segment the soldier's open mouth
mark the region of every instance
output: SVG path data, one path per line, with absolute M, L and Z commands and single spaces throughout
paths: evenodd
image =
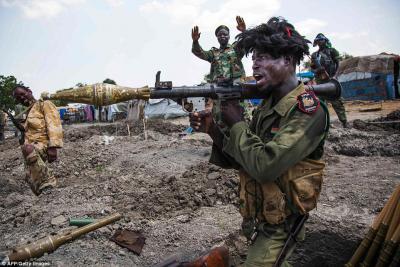
M 257 74 L 253 74 L 253 76 L 257 82 L 261 80 L 263 77 L 262 75 Z

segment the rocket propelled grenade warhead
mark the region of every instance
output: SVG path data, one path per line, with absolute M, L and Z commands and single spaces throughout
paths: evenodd
M 81 103 L 94 105 L 99 106 L 104 106 L 122 102 L 127 101 L 134 99 L 139 99 L 148 100 L 150 97 L 150 88 L 146 86 L 141 88 L 132 88 L 102 83 L 96 83 L 98 84 L 88 85 L 81 87 L 69 89 L 61 90 L 53 94 L 46 93 L 42 93 L 41 98 L 45 100 L 65 100 L 70 101 L 76 103 Z

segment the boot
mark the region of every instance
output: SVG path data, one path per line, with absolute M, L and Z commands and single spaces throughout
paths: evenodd
M 43 191 L 46 191 L 56 187 L 57 185 L 57 179 L 53 176 L 48 179 L 48 180 L 41 184 L 38 190 L 40 195 Z

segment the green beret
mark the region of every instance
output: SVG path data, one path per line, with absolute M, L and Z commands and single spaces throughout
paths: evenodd
M 218 32 L 223 29 L 225 29 L 229 34 L 229 28 L 228 27 L 224 25 L 221 25 L 217 27 L 215 31 L 215 35 L 217 36 Z

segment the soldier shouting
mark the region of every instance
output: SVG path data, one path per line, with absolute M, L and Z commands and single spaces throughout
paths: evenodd
M 221 116 L 224 124 L 228 126 L 228 131 L 222 131 L 212 118 L 210 111 L 190 114 L 191 125 L 195 130 L 208 133 L 213 140 L 212 152 L 210 162 L 225 168 L 234 168 L 239 170 L 240 212 L 243 218 L 242 231 L 251 243 L 244 266 L 249 267 L 266 266 L 290 266 L 286 260 L 294 249 L 293 240 L 304 240 L 304 225 L 308 212 L 316 207 L 322 184 L 322 172 L 325 165 L 322 159 L 324 141 L 329 127 L 329 114 L 325 105 L 321 103 L 312 91 L 307 91 L 302 83 L 299 83 L 296 77 L 296 66 L 309 51 L 308 42 L 292 25 L 282 18 L 274 17 L 267 22 L 238 35 L 238 46 L 245 50 L 246 55 L 252 53 L 253 75 L 257 82 L 255 90 L 267 97 L 255 111 L 252 119 L 249 124 L 244 121 L 241 106 L 233 102 L 221 106 Z

